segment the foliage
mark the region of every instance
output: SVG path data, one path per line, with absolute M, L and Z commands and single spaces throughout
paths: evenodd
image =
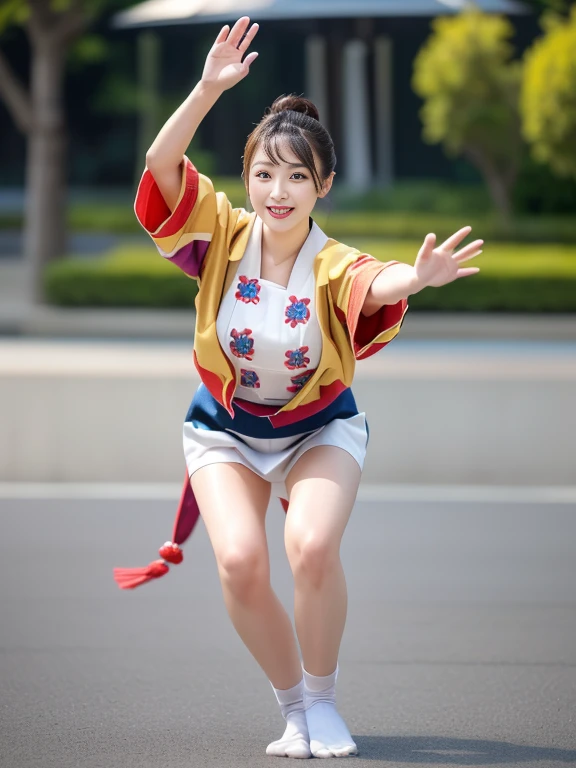
M 469 208 L 461 213 L 442 214 L 419 211 L 327 211 L 315 213 L 314 217 L 318 224 L 329 236 L 354 245 L 359 238 L 422 239 L 427 232 L 435 232 L 438 237 L 447 237 L 465 224 L 471 225 L 476 236 L 491 242 L 562 243 L 576 243 L 576 221 L 573 216 L 545 215 L 516 216 L 510 222 L 504 223 L 493 213 L 485 214 Z M 101 232 L 120 236 L 131 235 L 140 235 L 144 243 L 146 238 L 134 215 L 131 204 L 128 200 L 125 204 L 74 204 L 69 210 L 69 230 L 82 233 Z M 6 213 L 0 216 L 0 229 L 17 229 L 21 227 L 21 215 Z
M 435 232 L 438 238 L 446 238 L 465 225 L 473 227 L 474 236 L 493 242 L 509 242 L 544 243 L 548 242 L 567 243 L 576 243 L 576 222 L 573 217 L 561 216 L 532 216 L 516 217 L 512 220 L 503 222 L 501 218 L 494 214 L 481 216 L 473 214 L 454 216 L 440 216 L 436 214 L 401 212 L 384 215 L 375 213 L 340 213 L 325 220 L 319 216 L 315 218 L 323 230 L 332 237 L 354 245 L 359 237 L 377 237 L 395 239 L 423 239 L 428 232 Z
M 120 89 L 119 98 L 115 100 L 116 91 L 108 82 L 104 82 L 104 95 L 89 93 L 92 106 L 106 104 L 107 112 L 113 112 L 127 101 L 134 112 L 133 104 L 138 98 L 135 81 L 125 76 L 126 51 L 130 48 L 120 40 L 110 41 L 108 29 L 110 18 L 113 14 L 133 4 L 135 0 L 35 0 L 4 0 L 0 5 L 0 36 L 11 27 L 21 26 L 26 28 L 26 32 L 31 42 L 31 54 L 33 58 L 38 47 L 45 47 L 57 40 L 60 47 L 66 51 L 67 73 L 77 74 L 86 66 L 106 65 L 118 81 L 126 87 Z M 21 98 L 28 101 L 31 110 L 35 103 L 16 74 L 11 72 L 9 62 L 4 59 L 4 67 L 14 78 L 16 88 L 21 88 Z M 10 110 L 14 114 L 13 100 L 10 96 L 9 89 L 0 89 L 0 97 L 4 97 Z M 31 16 L 35 23 L 35 34 L 31 36 Z
M 531 145 L 536 159 L 549 165 L 557 175 L 576 177 L 576 6 L 566 21 L 557 16 L 547 15 L 544 23 L 546 34 L 535 42 L 526 53 L 521 96 L 521 107 L 524 136 Z
M 44 275 L 46 297 L 49 302 L 63 306 L 177 308 L 192 308 L 197 291 L 196 282 L 188 278 L 177 268 L 156 254 L 153 248 L 141 249 L 121 249 L 104 258 L 92 259 L 67 259 L 56 262 L 48 266 Z
M 55 15 L 52 21 L 59 16 L 63 17 L 69 13 L 75 13 L 80 8 L 89 22 L 105 13 L 112 14 L 133 4 L 134 0 L 79 0 L 45 0 L 40 5 L 45 7 L 41 10 Z M 0 34 L 11 25 L 24 25 L 30 17 L 30 10 L 31 0 L 2 0 L 0 7 Z M 89 56 L 94 54 L 90 51 Z
M 35 161 L 27 164 L 26 177 L 27 214 L 25 220 L 24 255 L 29 267 L 27 271 L 28 293 L 33 302 L 43 301 L 42 269 L 61 254 L 65 244 L 65 217 L 64 198 L 67 145 L 63 63 L 68 63 L 71 48 L 76 44 L 76 55 L 94 61 L 105 56 L 105 46 L 93 38 L 84 38 L 87 29 L 101 13 L 126 4 L 127 0 L 9 0 L 4 5 L 0 23 L 0 34 L 13 25 L 25 26 L 29 45 L 30 69 L 29 84 L 25 84 L 0 49 L 0 95 L 18 129 L 26 136 L 28 153 Z
M 4 0 L 0 6 L 0 35 L 7 28 L 14 24 L 23 24 L 28 17 L 28 4 L 23 0 Z
M 482 271 L 473 277 L 461 279 L 439 289 L 428 288 L 410 298 L 411 309 L 451 311 L 576 312 L 576 247 L 553 245 L 534 246 L 515 244 L 487 246 L 482 255 L 473 261 Z M 121 248 L 100 259 L 67 259 L 51 265 L 46 272 L 46 293 L 52 303 L 64 306 L 176 308 L 192 308 L 196 292 L 196 283 L 155 253 L 153 246 Z M 355 245 L 383 261 L 394 259 L 412 264 L 422 241 L 400 242 L 377 240 L 358 240 Z
M 353 193 L 345 187 L 335 184 L 327 202 L 323 207 L 340 211 L 377 212 L 406 212 L 437 213 L 443 215 L 467 214 L 471 211 L 484 214 L 491 210 L 491 202 L 485 186 L 478 184 L 464 184 L 446 180 L 430 178 L 424 179 L 396 180 L 391 188 L 376 188 L 364 193 Z
M 537 161 L 526 151 L 519 174 L 518 180 L 513 192 L 514 210 L 526 214 L 568 214 L 572 216 L 576 210 L 576 178 L 570 177 L 558 177 L 549 166 Z M 551 229 L 549 240 L 555 239 Z M 576 242 L 576 227 L 572 237 Z
M 531 6 L 536 11 L 542 13 L 553 12 L 567 14 L 570 12 L 570 8 L 575 5 L 574 0 L 523 0 L 523 2 Z
M 421 113 L 424 140 L 430 143 L 441 143 L 448 156 L 463 155 L 478 168 L 487 184 L 497 209 L 506 217 L 511 211 L 510 198 L 521 156 L 521 146 L 518 110 L 518 97 L 520 82 L 520 63 L 512 60 L 513 48 L 509 41 L 515 30 L 507 18 L 483 14 L 474 6 L 453 17 L 439 17 L 432 22 L 432 33 L 415 58 L 412 82 L 414 90 L 424 101 Z
M 514 32 L 513 25 L 503 17 L 485 15 L 473 9 L 453 17 L 440 17 L 432 22 L 433 33 L 417 55 L 414 65 L 413 86 L 417 94 L 426 100 L 421 112 L 424 125 L 424 138 L 431 143 L 442 142 L 448 154 L 458 155 L 469 144 L 482 146 L 494 157 L 505 158 L 509 150 L 507 139 L 514 132 L 516 108 L 516 98 L 519 81 L 519 64 L 511 61 L 513 49 L 508 41 Z

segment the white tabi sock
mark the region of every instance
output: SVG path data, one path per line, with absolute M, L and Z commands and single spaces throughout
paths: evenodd
M 287 723 L 284 734 L 280 739 L 269 744 L 265 754 L 270 755 L 297 758 L 311 758 L 311 753 L 309 745 L 308 731 L 303 699 L 303 680 L 292 688 L 283 690 L 272 687 L 280 706 L 281 712 Z
M 310 741 L 310 748 L 313 755 L 319 758 L 340 757 L 358 754 L 357 747 L 344 721 L 337 711 L 335 704 L 335 687 L 339 669 L 338 664 L 336 670 L 329 676 L 313 676 L 303 669 L 304 683 L 304 697 L 305 711 Z

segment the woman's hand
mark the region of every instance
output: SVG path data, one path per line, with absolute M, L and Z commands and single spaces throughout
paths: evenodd
M 250 65 L 259 55 L 255 52 L 251 53 L 242 61 L 243 56 L 258 31 L 259 25 L 254 23 L 247 32 L 250 21 L 249 17 L 242 17 L 235 24 L 231 31 L 228 25 L 223 27 L 209 53 L 206 60 L 201 82 L 211 86 L 217 86 L 223 90 L 227 90 L 235 85 L 248 74 Z
M 476 240 L 455 253 L 453 251 L 471 231 L 471 227 L 467 226 L 461 229 L 446 240 L 442 245 L 435 247 L 436 238 L 435 234 L 428 234 L 418 254 L 414 267 L 415 272 L 419 285 L 423 288 L 428 286 L 439 287 L 449 283 L 461 277 L 469 276 L 478 273 L 480 268 L 459 268 L 460 264 L 475 257 L 482 252 L 480 248 L 484 241 Z

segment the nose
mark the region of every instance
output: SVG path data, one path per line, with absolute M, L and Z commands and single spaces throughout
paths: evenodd
M 272 190 L 270 194 L 271 198 L 275 200 L 275 201 L 279 201 L 287 198 L 287 193 L 284 188 L 285 183 L 282 179 L 278 178 L 274 181 Z

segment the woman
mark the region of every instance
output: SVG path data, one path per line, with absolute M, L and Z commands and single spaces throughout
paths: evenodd
M 227 610 L 239 635 L 270 681 L 287 725 L 283 737 L 267 746 L 267 754 L 297 758 L 357 755 L 357 748 L 334 703 L 338 656 L 347 610 L 346 584 L 339 555 L 340 543 L 356 498 L 367 442 L 365 415 L 358 412 L 350 389 L 355 361 L 378 351 L 397 335 L 407 308 L 407 297 L 427 286 L 440 286 L 480 270 L 459 265 L 481 252 L 479 239 L 456 253 L 452 251 L 471 231 L 466 226 L 436 249 L 434 235 L 427 236 L 413 266 L 392 261 L 385 264 L 327 237 L 309 217 L 318 199 L 331 189 L 336 161 L 332 140 L 319 122 L 316 107 L 305 98 L 280 97 L 247 140 L 244 158 L 244 180 L 254 213 L 232 208 L 223 193 L 215 194 L 209 179 L 199 174 L 184 154 L 200 123 L 222 92 L 244 79 L 258 53 L 246 53 L 259 28 L 245 17 L 222 29 L 208 55 L 201 81 L 162 129 L 146 156 L 147 167 L 137 194 L 136 213 L 162 254 L 199 281 L 194 357 L 202 382 L 183 425 L 187 475 L 173 540 L 160 549 L 162 559 L 141 570 L 116 570 L 117 583 L 128 589 L 167 572 L 166 562 L 181 562 L 179 545 L 190 533 L 200 510 L 214 549 Z M 265 517 L 272 490 L 285 501 L 285 545 L 295 584 L 295 622 L 302 663 L 289 617 L 270 587 Z

